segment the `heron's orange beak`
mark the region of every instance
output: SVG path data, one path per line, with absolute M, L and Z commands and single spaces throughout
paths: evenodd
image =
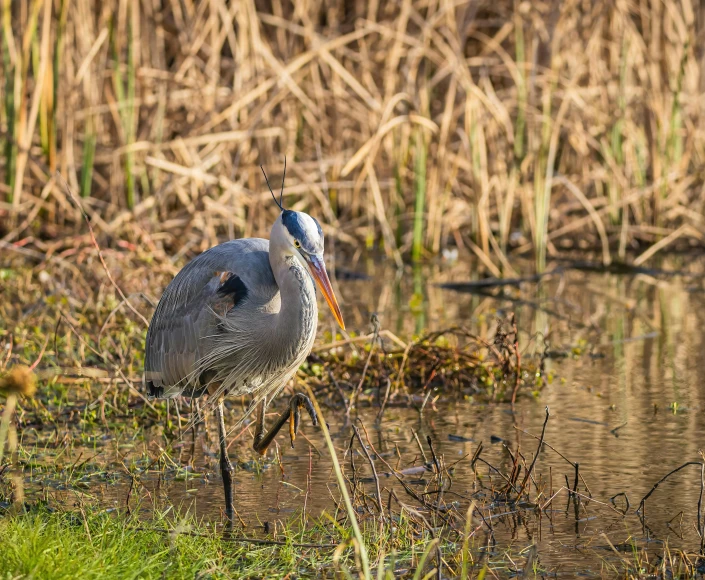
M 314 255 L 308 255 L 307 260 L 311 274 L 316 282 L 340 327 L 345 331 L 345 326 L 339 306 L 331 285 L 323 260 L 319 257 Z

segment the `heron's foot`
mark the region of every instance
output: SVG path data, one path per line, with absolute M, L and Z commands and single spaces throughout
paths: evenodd
M 289 420 L 289 431 L 291 443 L 293 449 L 300 422 L 301 410 L 303 408 L 308 412 L 314 426 L 318 426 L 318 418 L 314 407 L 309 397 L 302 393 L 297 393 L 290 399 L 289 404 L 290 413 Z
M 261 406 L 256 429 L 253 447 L 259 454 L 264 454 L 276 436 L 285 424 L 289 421 L 289 431 L 292 448 L 297 434 L 300 422 L 302 408 L 306 410 L 311 418 L 314 426 L 318 424 L 318 418 L 311 400 L 304 394 L 298 393 L 291 398 L 287 409 L 283 412 L 269 431 L 264 435 L 264 414 L 265 409 L 264 405 Z

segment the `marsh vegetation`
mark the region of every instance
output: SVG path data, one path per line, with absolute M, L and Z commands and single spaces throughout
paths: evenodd
M 571 249 L 592 250 L 605 265 L 613 261 L 644 263 L 659 250 L 703 247 L 703 208 L 703 13 L 693 1 L 599 2 L 346 2 L 169 2 L 30 0 L 4 3 L 0 66 L 0 173 L 3 178 L 3 243 L 19 241 L 60 256 L 64 235 L 83 230 L 79 215 L 53 174 L 57 169 L 80 196 L 102 235 L 151 252 L 155 260 L 204 250 L 223 238 L 266 234 L 274 211 L 257 168 L 263 163 L 273 175 L 281 172 L 284 154 L 291 162 L 286 204 L 322 216 L 329 236 L 348 249 L 377 248 L 398 261 L 402 255 L 422 259 L 452 248 L 479 257 L 483 269 L 495 276 L 514 274 L 513 255 L 529 253 L 540 270 L 549 258 Z
M 638 2 L 298 2 L 6 0 L 0 8 L 0 572 L 19 578 L 230 577 L 524 578 L 553 576 L 690 578 L 703 577 L 703 361 L 703 134 L 704 10 L 691 0 Z M 293 450 L 283 438 L 262 458 L 251 450 L 251 423 L 232 435 L 238 528 L 225 534 L 214 425 L 187 398 L 172 404 L 146 399 L 142 379 L 146 324 L 164 287 L 189 258 L 228 237 L 266 236 L 276 210 L 258 167 L 263 163 L 275 183 L 288 159 L 285 206 L 315 214 L 323 225 L 333 279 L 350 333 L 321 317 L 316 347 L 287 389 L 312 389 L 326 419 L 329 436 L 305 423 Z M 226 407 L 231 425 L 246 411 L 249 401 L 233 398 Z
M 662 273 L 678 268 L 681 274 L 595 274 L 573 271 L 517 286 L 466 294 L 439 288 L 434 281 L 465 280 L 473 265 L 423 269 L 422 282 L 391 276 L 387 266 L 377 264 L 375 280 L 340 280 L 341 296 L 363 333 L 336 337 L 324 323 L 314 352 L 290 388 L 311 388 L 322 407 L 372 572 L 408 578 L 433 572 L 440 556 L 443 576 L 506 577 L 517 573 L 639 577 L 665 570 L 677 577 L 696 577 L 700 565 L 698 528 L 699 466 L 687 467 L 662 483 L 638 514 L 639 501 L 663 475 L 687 461 L 700 462 L 698 443 L 704 433 L 699 411 L 703 403 L 693 357 L 702 344 L 699 322 L 687 313 L 702 312 L 702 264 L 665 264 Z M 21 268 L 3 271 L 9 298 L 3 305 L 2 320 L 16 320 L 3 368 L 37 362 L 40 389 L 33 399 L 21 399 L 15 416 L 19 436 L 16 460 L 4 462 L 1 539 L 14 549 L 4 553 L 3 566 L 20 574 L 52 570 L 52 562 L 65 559 L 63 578 L 91 569 L 97 578 L 137 571 L 146 576 L 190 577 L 197 573 L 226 577 L 345 575 L 344 568 L 363 570 L 351 522 L 322 432 L 305 424 L 293 451 L 284 437 L 263 459 L 251 450 L 251 425 L 232 435 L 230 454 L 236 462 L 235 485 L 240 526 L 225 539 L 215 426 L 208 418 L 193 430 L 185 428 L 192 410 L 187 399 L 175 406 L 143 399 L 139 374 L 144 328 L 131 311 L 99 296 L 112 291 L 101 270 L 84 269 L 89 278 L 82 300 L 68 301 L 61 281 L 39 283 L 39 276 Z M 228 401 L 228 419 L 233 425 L 247 408 L 247 400 Z M 516 380 L 516 337 L 522 363 L 514 415 L 510 403 Z M 454 331 L 415 335 L 418 322 Z M 25 510 L 16 508 L 18 472 L 21 476 Z M 140 281 L 149 265 L 132 263 L 129 268 Z M 379 333 L 364 321 L 377 312 Z M 18 296 L 36 296 L 35 302 L 21 303 Z M 136 357 L 114 358 L 119 351 Z

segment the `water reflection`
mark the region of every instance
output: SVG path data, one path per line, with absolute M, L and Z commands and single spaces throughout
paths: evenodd
M 617 557 L 600 534 L 606 533 L 615 546 L 632 538 L 644 546 L 666 542 L 672 547 L 697 551 L 700 542 L 694 525 L 700 489 L 699 468 L 689 467 L 661 485 L 647 503 L 646 528 L 633 513 L 639 501 L 662 476 L 685 461 L 697 461 L 705 438 L 703 370 L 704 262 L 677 258 L 659 265 L 665 271 L 682 273 L 676 276 L 656 271 L 619 274 L 566 269 L 539 282 L 462 294 L 438 288 L 437 283 L 474 280 L 473 265 L 459 263 L 451 268 L 430 268 L 420 292 L 418 271 L 396 281 L 395 296 L 413 296 L 413 305 L 375 302 L 372 298 L 384 293 L 365 292 L 365 285 L 355 282 L 343 287 L 347 307 L 355 310 L 360 321 L 376 310 L 383 324 L 406 336 L 419 331 L 418 319 L 424 320 L 427 327 L 440 328 L 460 323 L 479 335 L 492 334 L 497 318 L 505 318 L 508 312 L 515 312 L 525 356 L 540 353 L 544 348 L 567 357 L 546 360 L 547 371 L 556 377 L 535 401 L 526 397 L 519 405 L 518 427 L 533 433 L 540 432 L 544 406 L 549 405 L 552 415 L 545 438 L 567 457 L 580 463 L 580 471 L 595 500 L 608 502 L 612 496 L 621 508 L 628 497 L 632 507 L 626 519 L 594 502 L 577 516 L 561 509 L 547 526 L 539 518 L 523 531 L 506 523 L 505 545 L 512 540 L 525 547 L 538 538 L 539 558 L 544 565 L 584 571 L 596 562 L 595 548 L 603 559 Z M 409 426 L 438 440 L 447 459 L 470 454 L 480 441 L 489 442 L 494 435 L 529 453 L 535 442 L 514 430 L 514 422 L 506 407 L 441 401 L 421 418 L 399 409 L 383 425 L 388 448 L 394 444 L 414 455 L 414 446 L 410 444 Z M 563 482 L 571 467 L 550 450 L 541 456 L 541 477 Z M 507 467 L 508 455 L 499 443 L 488 448 L 488 462 Z M 455 476 L 455 485 L 473 487 L 475 479 L 461 460 Z M 473 438 L 473 442 L 449 442 L 449 433 Z M 423 293 L 422 312 L 418 312 L 418 294 Z

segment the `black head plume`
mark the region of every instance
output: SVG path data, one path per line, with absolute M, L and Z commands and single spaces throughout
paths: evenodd
M 260 167 L 264 176 L 269 189 L 272 196 L 274 200 L 276 205 L 280 208 L 281 211 L 284 211 L 283 204 L 282 206 L 283 193 L 286 171 L 286 156 L 284 159 L 284 169 L 283 173 L 281 189 L 280 193 L 280 197 L 278 201 L 277 200 L 269 182 L 266 174 L 262 165 Z

